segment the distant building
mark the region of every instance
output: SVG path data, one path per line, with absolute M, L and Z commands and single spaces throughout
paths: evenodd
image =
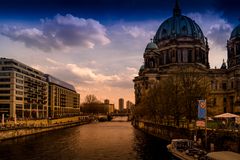
M 134 105 L 131 101 L 127 101 L 126 104 L 127 113 L 128 111 L 129 113 Z
M 115 108 L 114 104 L 109 104 L 109 113 L 114 113 L 115 109 Z
M 119 100 L 119 111 L 122 112 L 123 112 L 124 108 L 124 100 L 125 99 L 121 98 Z
M 0 61 L 0 117 L 3 113 L 7 118 L 12 118 L 16 116 L 18 118 L 48 118 L 48 83 L 46 82 L 46 78 L 43 73 L 35 69 L 13 59 L 1 58 Z
M 105 99 L 104 102 L 104 104 L 109 104 L 110 103 L 109 99 Z
M 126 104 L 126 108 L 129 109 L 134 105 L 131 101 L 127 101 Z
M 81 109 L 81 112 L 86 113 L 100 114 L 104 114 L 113 113 L 114 111 L 114 104 L 97 103 L 91 103 L 89 104 L 84 104 Z
M 77 115 L 80 113 L 80 94 L 78 94 L 73 86 L 54 77 L 49 75 L 45 75 L 46 78 L 49 85 L 48 99 L 49 111 L 49 116 L 53 118 L 60 117 L 72 116 Z

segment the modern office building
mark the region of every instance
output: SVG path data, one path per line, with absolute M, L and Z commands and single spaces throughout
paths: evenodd
M 80 115 L 80 94 L 78 94 L 73 86 L 69 84 L 35 69 L 13 59 L 0 58 L 0 117 L 3 113 L 5 118 L 28 118 L 33 119 L 53 117 L 53 118 Z
M 13 59 L 0 58 L 0 115 L 4 114 L 5 117 L 10 118 L 14 118 L 16 115 L 16 118 L 48 118 L 48 97 L 47 99 L 48 93 L 48 83 L 46 82 L 46 78 L 43 73 L 35 69 Z
M 119 100 L 119 111 L 122 112 L 124 111 L 124 100 L 125 99 L 121 98 Z
M 79 115 L 80 111 L 80 94 L 78 94 L 73 86 L 54 77 L 46 74 L 45 76 L 49 85 L 48 86 L 48 96 L 49 116 L 53 118 L 63 117 L 70 116 Z

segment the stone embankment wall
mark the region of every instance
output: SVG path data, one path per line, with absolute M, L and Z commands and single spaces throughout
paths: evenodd
M 17 124 L 14 124 L 14 122 L 8 122 L 5 126 L 7 127 L 3 127 L 3 125 L 0 130 L 0 141 L 3 140 L 15 138 L 25 136 L 39 133 L 49 131 L 65 128 L 75 126 L 89 123 L 89 119 L 85 118 L 87 117 L 75 116 L 77 117 L 70 117 L 57 119 L 47 120 L 48 119 L 40 120 L 30 120 L 18 121 Z
M 214 146 L 213 150 L 217 151 L 222 150 L 228 150 L 240 153 L 240 131 L 232 130 L 217 130 L 207 129 L 207 146 L 205 143 L 205 129 L 201 128 L 196 129 L 184 128 L 180 128 L 161 124 L 157 124 L 152 122 L 144 121 L 139 121 L 133 120 L 132 123 L 133 126 L 147 133 L 165 140 L 170 142 L 172 139 L 176 139 L 183 138 L 194 140 L 194 136 L 196 136 L 197 142 L 201 142 L 198 144 L 203 148 L 209 151 L 211 150 L 210 146 Z
M 194 135 L 194 132 L 195 131 L 184 128 L 176 128 L 176 127 L 159 124 L 155 124 L 151 122 L 141 121 L 132 121 L 133 126 L 147 133 L 155 136 L 170 142 L 172 139 L 183 138 L 189 139 L 193 139 Z

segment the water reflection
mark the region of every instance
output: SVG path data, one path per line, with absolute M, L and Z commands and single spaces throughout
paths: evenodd
M 140 131 L 133 128 L 129 122 L 105 122 L 103 123 L 97 123 L 64 129 L 46 133 L 1 142 L 0 147 L 0 159 L 7 160 L 23 160 L 21 159 L 30 160 L 81 160 L 79 159 L 88 160 L 122 160 L 129 159 L 155 160 L 159 159 L 165 160 L 172 159 L 166 148 L 166 141 L 161 141 Z

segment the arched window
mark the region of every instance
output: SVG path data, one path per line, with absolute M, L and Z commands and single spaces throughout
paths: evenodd
M 154 58 L 150 58 L 149 61 L 149 68 L 154 68 L 155 66 L 155 62 Z
M 188 62 L 191 63 L 192 61 L 192 50 L 190 48 L 188 51 Z
M 159 57 L 159 65 L 163 65 L 164 64 L 163 60 L 163 56 L 161 54 Z
M 237 44 L 236 47 L 236 55 L 240 55 L 240 44 Z

